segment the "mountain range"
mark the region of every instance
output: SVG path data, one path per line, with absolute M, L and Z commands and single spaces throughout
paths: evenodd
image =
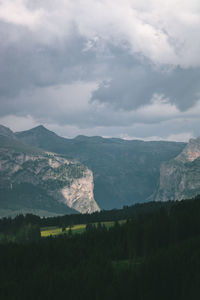
M 150 197 L 157 187 L 160 173 L 160 166 L 163 161 L 168 161 L 178 155 L 185 147 L 186 143 L 164 142 L 147 142 L 135 140 L 130 141 L 114 138 L 104 138 L 97 136 L 92 137 L 82 136 L 78 136 L 73 139 L 68 139 L 60 137 L 42 126 L 37 127 L 27 131 L 16 133 L 16 137 L 24 143 L 57 153 L 64 155 L 69 159 L 76 160 L 87 166 L 93 172 L 94 180 L 94 197 L 101 209 L 106 209 L 119 208 L 125 205 L 130 205 L 136 202 L 144 202 Z
M 31 195 L 24 196 L 23 203 L 17 209 L 30 209 L 26 206 L 30 201 L 32 209 L 36 209 L 42 214 L 44 209 L 47 214 L 52 213 L 61 214 L 75 212 L 91 212 L 101 209 L 109 209 L 118 208 L 140 202 L 155 200 L 179 199 L 197 194 L 200 190 L 198 183 L 200 154 L 197 150 L 200 144 L 200 139 L 192 140 L 188 143 L 156 141 L 148 142 L 137 140 L 124 140 L 116 138 L 105 138 L 98 136 L 91 137 L 81 136 L 71 139 L 61 137 L 41 125 L 30 130 L 14 133 L 8 128 L 1 126 L 0 131 L 1 187 L 0 192 L 1 205 L 0 209 L 11 209 L 19 202 L 20 189 L 28 191 L 32 189 Z M 19 168 L 17 157 L 23 153 L 30 158 L 22 160 L 20 167 L 21 176 L 15 171 L 9 172 L 14 168 Z M 6 161 L 7 167 L 2 168 L 2 161 Z M 12 181 L 12 191 L 9 185 Z M 183 170 L 185 179 L 182 178 Z

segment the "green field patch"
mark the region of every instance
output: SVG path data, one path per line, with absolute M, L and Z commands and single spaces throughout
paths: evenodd
M 69 232 L 70 228 L 70 227 L 66 227 L 64 231 L 63 232 L 62 228 L 56 227 L 42 227 L 41 230 L 41 236 L 43 237 L 54 236 L 62 234 L 65 234 Z M 79 233 L 83 233 L 85 230 L 86 225 L 84 224 L 79 224 L 71 227 L 71 228 L 72 233 L 76 234 Z
M 46 228 L 45 230 L 41 229 L 41 237 L 47 237 L 52 235 L 53 236 L 59 235 L 62 234 L 62 229 L 60 228 L 56 228 L 48 229 Z
M 43 237 L 54 236 L 68 233 L 70 229 L 70 227 L 66 227 L 64 231 L 60 228 L 55 226 L 43 227 L 41 229 L 41 236 Z M 85 232 L 86 224 L 78 224 L 71 227 L 72 234 L 80 234 L 84 232 Z M 105 222 L 101 222 L 101 225 L 106 225 L 104 226 L 108 229 L 114 226 L 115 224 L 115 222 L 113 221 L 109 221 Z M 125 220 L 121 220 L 117 222 L 120 224 L 120 225 L 125 223 L 127 221 Z M 98 226 L 98 222 L 94 222 L 96 223 L 91 223 L 97 227 Z

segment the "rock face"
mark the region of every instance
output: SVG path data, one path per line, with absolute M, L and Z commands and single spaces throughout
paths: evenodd
M 68 206 L 77 210 L 83 213 L 91 213 L 95 211 L 99 211 L 99 208 L 97 204 L 94 200 L 93 191 L 94 186 L 93 181 L 93 175 L 91 171 L 87 169 L 84 174 L 84 176 L 73 180 L 72 185 L 71 183 L 70 187 L 66 186 L 61 190 L 61 192 L 63 196 L 63 202 L 67 204 Z
M 92 171 L 82 164 L 68 160 L 64 157 L 24 145 L 20 142 L 4 136 L 0 136 L 0 143 L 0 209 L 4 208 L 15 209 L 19 206 L 19 208 L 26 208 L 30 207 L 35 209 L 55 211 L 55 213 L 66 213 L 75 210 L 81 213 L 91 213 L 100 209 L 94 199 L 93 192 L 93 176 Z M 35 197 L 32 199 L 24 192 L 28 190 L 34 190 Z
M 101 209 L 107 209 L 120 208 L 126 205 L 131 205 L 135 203 L 147 201 L 157 188 L 160 174 L 160 166 L 163 161 L 167 161 L 177 156 L 183 150 L 186 145 L 185 143 L 167 142 L 157 141 L 159 142 L 128 141 L 115 138 L 108 138 L 79 136 L 73 139 L 68 139 L 60 137 L 42 126 L 39 126 L 30 130 L 17 133 L 16 138 L 23 142 L 32 146 L 36 146 L 46 150 L 61 154 L 66 156 L 70 159 L 74 159 L 87 166 L 92 170 L 94 178 L 94 197 Z
M 44 205 L 46 210 L 59 213 L 65 213 L 75 210 L 81 212 L 92 212 L 100 209 L 109 209 L 118 208 L 140 202 L 155 200 L 178 199 L 195 191 L 199 191 L 198 182 L 198 174 L 199 140 L 191 140 L 187 147 L 185 143 L 165 142 L 126 141 L 121 139 L 79 136 L 73 139 L 67 139 L 59 136 L 42 126 L 39 126 L 30 130 L 14 134 L 8 128 L 0 127 L 0 138 L 4 140 L 2 144 L 0 140 L 0 148 L 6 150 L 0 154 L 9 156 L 4 160 L 0 156 L 0 183 L 3 182 L 3 188 L 8 190 L 0 192 L 0 210 L 2 206 L 2 198 L 5 203 L 9 203 L 12 208 L 19 202 L 22 208 L 28 203 L 35 208 L 44 210 Z M 10 199 L 16 199 L 11 204 Z
M 177 161 L 185 163 L 186 162 L 192 162 L 200 157 L 200 137 L 196 138 L 198 139 L 190 139 L 189 143 L 187 145 L 179 155 L 175 158 L 176 160 Z
M 180 154 L 176 158 L 162 164 L 160 170 L 160 182 L 158 190 L 154 200 L 160 201 L 173 200 L 178 200 L 190 198 L 195 196 L 200 193 L 200 138 L 195 139 L 191 139 L 188 144 Z

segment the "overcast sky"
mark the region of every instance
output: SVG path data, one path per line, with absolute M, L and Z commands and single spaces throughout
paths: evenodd
M 184 141 L 200 135 L 200 0 L 194 0 L 43 0 L 0 0 L 0 123 L 9 127 L 14 131 L 26 130 L 41 124 L 65 137 L 73 137 L 80 134 L 119 137 L 127 139 L 139 138 L 147 140 L 167 140 Z

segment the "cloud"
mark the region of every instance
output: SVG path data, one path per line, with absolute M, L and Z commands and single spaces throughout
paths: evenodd
M 49 128 L 66 137 L 72 137 L 79 134 L 109 136 L 120 137 L 124 138 L 129 137 L 142 138 L 148 140 L 151 138 L 155 139 L 174 140 L 185 140 L 190 137 L 199 135 L 200 121 L 200 100 L 193 107 L 181 112 L 175 104 L 171 104 L 168 98 L 164 98 L 163 94 L 154 94 L 150 102 L 135 109 L 130 110 L 116 109 L 112 106 L 106 103 L 92 102 L 89 101 L 92 93 L 97 86 L 95 82 L 86 83 L 82 82 L 75 83 L 66 85 L 57 85 L 53 87 L 46 87 L 35 90 L 30 93 L 21 93 L 16 101 L 15 110 L 15 114 L 9 115 L 11 108 L 7 102 L 8 107 L 3 110 L 8 112 L 6 116 L 2 115 L 0 119 L 0 123 L 11 126 L 14 131 L 19 129 L 14 127 L 18 121 L 18 127 L 25 129 L 41 123 Z M 31 110 L 31 115 L 28 114 Z
M 200 59 L 198 54 L 200 38 L 198 29 L 200 24 L 200 8 L 198 0 L 185 1 L 175 0 L 177 1 L 168 0 L 166 4 L 156 0 L 147 1 L 143 0 L 139 1 L 133 0 L 87 0 L 83 2 L 79 0 L 75 1 L 65 0 L 46 1 L 16 0 L 2 0 L 0 6 L 0 19 L 5 22 L 17 25 L 21 25 L 27 27 L 32 31 L 37 33 L 38 40 L 42 43 L 50 42 L 54 43 L 56 39 L 62 40 L 69 37 L 74 27 L 80 35 L 89 41 L 97 37 L 101 46 L 106 44 L 108 41 L 116 45 L 125 45 L 129 48 L 131 53 L 139 53 L 149 59 L 156 64 L 170 64 L 175 66 L 190 67 L 200 66 Z
M 86 83 L 82 82 L 74 82 L 74 83 L 63 85 L 56 85 L 49 87 L 45 87 L 22 92 L 15 99 L 11 98 L 2 105 L 2 110 L 0 114 L 2 117 L 12 111 L 11 113 L 19 116 L 28 115 L 30 111 L 35 120 L 42 122 L 64 124 L 78 125 L 79 127 L 112 126 L 120 126 L 118 125 L 126 126 L 132 124 L 133 122 L 152 123 L 157 123 L 161 121 L 179 116 L 180 112 L 175 105 L 170 103 L 169 99 L 165 99 L 162 95 L 154 94 L 150 102 L 136 109 L 129 110 L 117 109 L 117 110 L 107 103 L 101 103 L 97 101 L 90 102 L 91 94 L 97 87 L 97 83 L 93 82 Z
M 27 27 L 32 28 L 37 25 L 39 25 L 41 18 L 42 20 L 43 14 L 43 12 L 40 8 L 36 11 L 30 11 L 26 6 L 26 2 L 28 1 L 18 0 L 2 0 L 0 4 L 0 19 L 8 23 L 27 26 Z
M 48 0 L 44 1 L 34 0 L 1 0 L 0 5 L 0 102 L 1 108 L 0 113 L 1 119 L 4 123 L 15 124 L 18 119 L 21 127 L 41 123 L 57 130 L 65 136 L 64 130 L 70 136 L 82 133 L 91 135 L 96 134 L 107 136 L 119 136 L 123 135 L 148 138 L 155 136 L 166 138 L 172 137 L 171 132 L 178 139 L 188 134 L 197 135 L 199 101 L 200 89 L 200 58 L 199 53 L 200 37 L 199 33 L 200 19 L 200 6 L 198 0 L 185 1 L 175 0 L 169 0 L 165 3 L 157 0 L 114 0 L 87 0 L 83 1 L 57 0 Z
M 28 130 L 41 124 L 39 123 L 38 123 L 34 120 L 32 116 L 28 115 L 24 116 L 8 115 L 7 116 L 1 117 L 0 118 L 0 124 L 3 124 L 8 127 L 15 132 L 26 130 Z
M 182 142 L 188 142 L 191 138 L 195 138 L 194 137 L 192 132 L 181 132 L 183 133 L 176 134 L 172 134 L 168 136 L 164 137 L 158 136 L 150 136 L 146 138 L 142 137 L 137 137 L 131 136 L 133 137 L 126 135 L 121 135 L 120 137 L 125 140 L 136 140 L 153 141 L 165 141 Z
M 150 102 L 152 96 L 156 93 L 165 95 L 171 103 L 176 105 L 180 110 L 185 110 L 194 105 L 199 98 L 200 92 L 200 68 L 194 69 L 191 68 L 187 69 L 175 68 L 169 71 L 163 70 L 157 70 L 153 68 L 146 62 L 142 64 L 136 61 L 134 61 L 129 57 L 122 65 L 123 57 L 118 55 L 118 59 L 120 57 L 120 65 L 117 61 L 117 58 L 113 59 L 114 65 L 110 70 L 110 80 L 107 82 L 101 82 L 97 90 L 95 90 L 92 96 L 92 101 L 98 100 L 99 102 L 108 103 L 117 109 L 122 108 L 128 110 L 137 108 Z

